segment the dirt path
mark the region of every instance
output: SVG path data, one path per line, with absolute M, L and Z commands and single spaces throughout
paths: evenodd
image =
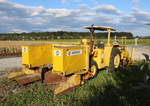
M 129 51 L 131 55 L 132 48 L 134 48 L 134 59 L 137 60 L 145 59 L 143 55 L 141 54 L 143 53 L 148 54 L 150 57 L 150 45 L 128 45 Z

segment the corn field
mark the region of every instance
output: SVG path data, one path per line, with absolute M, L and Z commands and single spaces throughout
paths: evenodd
M 21 47 L 1 47 L 0 50 L 0 58 L 14 56 L 20 56 L 21 54 Z

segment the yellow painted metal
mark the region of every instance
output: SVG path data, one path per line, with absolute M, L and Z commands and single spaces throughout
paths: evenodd
M 106 44 L 104 48 L 105 49 L 98 48 L 94 50 L 94 53 L 92 58 L 95 62 L 96 60 L 97 66 L 98 64 L 98 69 L 105 68 L 103 67 L 109 66 L 110 61 L 110 57 L 113 45 L 112 47 L 111 43 L 110 45 Z
M 8 79 L 12 79 L 26 74 L 22 71 L 18 72 L 15 72 L 11 73 L 8 75 Z
M 114 64 L 115 68 L 118 68 L 120 63 L 120 57 L 118 53 L 114 58 Z
M 121 52 L 121 58 L 122 60 L 126 60 L 127 59 L 128 61 L 130 57 L 128 49 L 126 46 L 120 46 L 119 48 Z
M 26 74 L 28 75 L 37 73 L 41 73 L 41 68 L 36 69 L 32 69 L 28 67 L 24 67 L 23 69 L 22 67 L 22 71 Z
M 121 59 L 127 59 L 125 58 L 129 57 L 129 53 L 126 46 L 122 46 L 119 48 L 121 51 Z
M 116 31 L 116 30 L 110 27 L 102 26 L 84 26 L 84 28 L 89 29 L 91 29 L 103 31 L 108 31 L 108 30 L 112 31 Z
M 44 45 L 39 45 L 23 46 L 22 49 L 22 64 L 28 65 L 30 67 L 36 67 L 46 64 L 52 64 L 52 44 L 42 44 Z
M 94 52 L 92 59 L 97 63 L 98 67 L 98 69 L 104 68 L 105 67 L 104 60 L 104 49 L 95 49 Z
M 111 30 L 110 29 L 106 30 L 108 31 L 108 36 L 107 45 L 110 45 L 110 38 Z
M 81 44 L 88 45 L 90 41 L 87 39 L 82 39 L 81 42 Z
M 105 66 L 109 66 L 110 64 L 110 60 L 111 52 L 113 47 L 110 43 L 110 45 L 106 45 L 104 48 L 104 62 Z
M 134 49 L 133 47 L 132 52 L 130 56 L 128 48 L 127 46 L 120 46 L 119 48 L 121 52 L 121 59 L 123 62 L 124 63 L 127 65 L 132 64 L 134 61 Z
M 88 29 L 92 30 L 91 29 L 95 30 L 106 31 L 108 32 L 108 36 L 107 45 L 110 45 L 110 37 L 111 31 L 116 31 L 116 30 L 110 27 L 102 26 L 84 26 L 84 28 Z
M 8 79 L 11 79 L 19 77 L 25 75 L 30 75 L 38 73 L 41 73 L 41 70 L 39 69 L 37 70 L 33 69 L 28 68 L 30 67 L 25 67 L 25 65 L 20 72 L 13 72 L 8 75 Z
M 87 73 L 89 70 L 89 59 L 90 61 L 89 56 L 89 50 L 90 52 L 89 47 L 88 45 L 85 45 L 83 46 L 85 50 L 85 55 L 84 53 L 85 57 L 85 69 Z
M 94 77 L 96 75 L 97 67 L 94 65 L 92 65 L 91 68 L 91 70 L 90 70 Z
M 55 73 L 61 74 L 64 75 L 68 75 L 73 73 L 77 73 L 83 70 L 84 68 L 84 70 L 88 70 L 89 58 L 89 54 L 88 49 L 90 49 L 86 46 L 72 46 L 68 45 L 70 46 L 65 45 L 67 46 L 63 46 L 59 45 L 61 46 L 54 46 L 53 49 L 53 70 L 51 70 Z
M 134 48 L 132 48 L 131 59 L 132 64 L 134 61 Z
M 71 89 L 72 88 L 80 85 L 81 81 L 81 75 L 74 75 L 70 77 L 69 77 L 65 83 L 62 83 L 55 88 L 54 91 L 55 96 L 56 95 L 66 91 L 67 90 Z

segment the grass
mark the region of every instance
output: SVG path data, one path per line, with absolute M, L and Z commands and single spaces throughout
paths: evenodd
M 29 41 L 0 41 L 0 48 L 2 47 L 19 46 L 17 47 L 25 45 L 40 44 L 46 43 L 57 42 L 80 42 L 80 39 L 54 39 L 52 40 L 43 40 Z M 150 39 L 139 39 L 138 42 L 139 45 L 150 45 Z M 133 46 L 135 42 L 134 39 L 128 39 L 126 40 L 126 44 L 133 44 Z M 97 42 L 102 42 L 107 43 L 107 39 L 97 39 L 95 38 Z M 119 41 L 121 45 L 122 43 L 125 44 L 125 42 L 122 42 L 122 39 L 117 39 L 117 41 Z M 112 42 L 116 40 L 113 39 L 111 39 Z
M 83 85 L 79 88 L 75 89 L 74 91 L 68 92 L 68 93 L 57 97 L 53 96 L 52 92 L 47 91 L 48 86 L 39 82 L 34 83 L 29 85 L 25 89 L 21 89 L 19 92 L 11 93 L 7 96 L 3 97 L 0 101 L 0 105 L 9 106 L 9 105 L 14 106 L 20 106 L 24 105 L 33 106 L 40 106 L 38 105 L 45 106 L 45 105 L 52 106 L 92 106 L 90 105 L 97 106 L 128 106 L 146 106 L 150 105 L 150 98 L 149 100 L 150 94 L 150 82 L 146 83 L 143 81 L 144 77 L 144 71 L 140 71 L 141 62 L 138 62 L 136 65 L 132 66 L 126 67 L 115 72 L 109 73 L 104 70 L 103 71 L 99 71 L 98 75 L 94 78 L 90 80 L 89 80 Z M 20 86 L 15 84 L 13 81 L 13 85 L 11 85 L 12 83 L 11 82 L 7 82 L 6 84 L 11 86 L 15 85 L 16 86 Z M 2 82 L 5 83 L 5 81 Z
M 134 45 L 135 44 L 135 40 L 133 39 L 127 39 L 126 41 L 121 39 L 117 39 L 117 40 L 120 44 L 129 45 Z M 137 43 L 139 45 L 150 45 L 150 39 L 139 39 Z M 107 39 L 99 39 L 95 41 L 99 42 L 102 42 L 107 43 Z M 112 39 L 111 38 L 111 42 L 114 42 L 116 40 Z

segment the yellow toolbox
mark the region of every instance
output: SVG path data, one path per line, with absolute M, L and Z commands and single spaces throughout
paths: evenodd
M 22 64 L 24 65 L 28 65 L 30 67 L 37 67 L 47 64 L 52 64 L 52 44 L 42 44 L 44 45 L 39 45 L 23 46 L 22 49 Z
M 89 50 L 88 52 L 89 48 L 86 46 L 72 46 L 74 45 L 70 46 L 71 45 L 67 46 L 63 46 L 59 45 L 61 46 L 54 46 L 53 49 L 53 54 L 52 52 L 53 58 L 53 72 L 64 75 L 68 75 L 74 73 L 80 72 L 82 70 L 88 70 L 89 66 Z

